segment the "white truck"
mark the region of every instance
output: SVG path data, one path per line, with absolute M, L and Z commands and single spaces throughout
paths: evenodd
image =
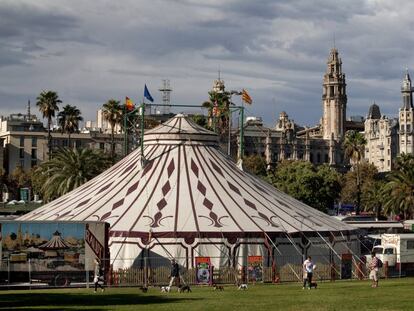
M 373 247 L 373 252 L 375 252 L 377 257 L 384 263 L 382 264 L 388 263 L 388 267 L 393 267 L 400 268 L 403 270 L 412 270 L 414 267 L 414 233 L 410 233 L 406 234 L 381 234 L 381 245 L 377 245 Z M 371 256 L 367 254 L 367 263 L 371 262 Z

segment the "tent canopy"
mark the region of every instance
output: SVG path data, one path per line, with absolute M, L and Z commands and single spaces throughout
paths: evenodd
M 75 190 L 19 218 L 20 220 L 93 221 L 104 221 L 110 223 L 110 237 L 140 238 L 163 237 L 168 238 L 225 237 L 252 237 L 282 233 L 351 231 L 355 229 L 307 205 L 276 189 L 258 177 L 243 171 L 226 155 L 219 150 L 216 134 L 197 125 L 188 117 L 178 115 L 154 129 L 147 131 L 144 137 L 144 153 L 146 161 L 142 161 L 140 150 L 136 150 L 106 171 Z

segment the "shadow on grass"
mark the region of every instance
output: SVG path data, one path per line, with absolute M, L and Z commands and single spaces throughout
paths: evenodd
M 116 306 L 129 305 L 139 307 L 139 305 L 159 304 L 193 300 L 193 298 L 186 298 L 155 296 L 150 295 L 126 293 L 127 294 L 115 293 L 106 294 L 64 293 L 49 293 L 35 292 L 29 293 L 16 293 L 0 295 L 0 310 L 9 310 L 15 308 L 22 310 L 40 310 L 44 309 L 51 310 L 72 310 L 76 307 L 85 308 L 89 310 L 107 310 L 109 306 Z

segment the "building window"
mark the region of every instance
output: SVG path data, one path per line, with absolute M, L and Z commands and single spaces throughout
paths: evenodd
M 408 240 L 407 243 L 407 249 L 414 249 L 414 240 Z
M 317 153 L 317 163 L 320 163 L 321 161 L 321 157 L 320 153 Z
M 20 167 L 23 168 L 24 168 L 24 159 L 21 159 L 20 162 Z
M 37 147 L 37 137 L 32 137 L 32 147 Z
M 387 152 L 388 155 L 390 155 L 390 149 L 388 149 Z
M 102 150 L 106 149 L 105 148 L 105 143 L 101 143 L 103 142 L 99 143 L 99 148 Z
M 389 167 L 390 165 L 390 160 L 387 161 L 388 165 Z
M 37 149 L 32 149 L 31 152 L 31 158 L 33 159 L 37 159 Z
M 329 163 L 329 158 L 328 154 L 325 154 L 325 163 Z
M 310 162 L 313 163 L 313 155 L 314 154 L 310 153 Z
M 410 124 L 407 124 L 406 127 L 407 127 L 407 131 L 411 131 L 411 127 Z
M 20 148 L 19 151 L 19 155 L 20 159 L 24 159 L 24 148 Z
M 21 136 L 20 139 L 20 147 L 24 147 L 24 136 Z
M 31 160 L 31 167 L 33 167 L 37 166 L 37 160 Z

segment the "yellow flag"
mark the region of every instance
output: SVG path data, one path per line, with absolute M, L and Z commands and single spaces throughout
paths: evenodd
M 126 97 L 125 101 L 125 105 L 127 110 L 130 111 L 134 110 L 135 107 L 133 102 L 132 101 L 129 97 Z
M 243 89 L 242 92 L 242 101 L 248 104 L 252 104 L 252 99 L 245 89 Z

